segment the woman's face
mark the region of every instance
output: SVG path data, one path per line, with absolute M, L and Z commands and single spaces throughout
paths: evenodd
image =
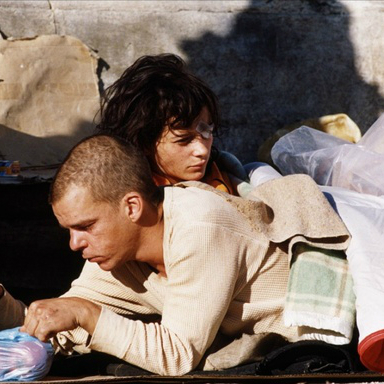
M 176 183 L 182 181 L 200 180 L 204 176 L 209 159 L 213 140 L 212 134 L 207 126 L 211 124 L 210 115 L 207 108 L 203 108 L 201 112 L 190 128 L 172 131 L 166 126 L 156 145 L 155 159 L 156 165 L 156 172 L 166 177 L 172 183 Z M 202 131 L 201 127 L 207 129 Z

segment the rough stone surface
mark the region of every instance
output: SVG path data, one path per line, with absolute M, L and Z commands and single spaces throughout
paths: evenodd
M 100 71 L 103 87 L 108 86 L 140 55 L 173 52 L 182 56 L 189 64 L 192 70 L 207 81 L 216 92 L 221 102 L 224 136 L 215 142 L 219 147 L 232 151 L 244 162 L 256 160 L 257 149 L 264 140 L 283 125 L 310 118 L 335 113 L 346 113 L 357 123 L 363 132 L 373 123 L 384 109 L 384 69 L 382 65 L 384 53 L 384 1 L 354 0 L 289 0 L 205 1 L 0 1 L 0 30 L 4 36 L 17 38 L 42 34 L 64 34 L 76 37 L 98 52 L 101 59 Z
M 18 160 L 21 167 L 58 164 L 62 162 L 69 149 L 84 137 L 95 131 L 92 121 L 98 108 L 100 99 L 97 71 L 98 56 L 79 40 L 71 36 L 41 35 L 33 38 L 0 40 L 0 111 L 0 159 Z

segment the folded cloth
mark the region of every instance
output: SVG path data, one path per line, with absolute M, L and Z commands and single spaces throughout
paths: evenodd
M 344 251 L 319 249 L 304 243 L 299 243 L 294 248 L 289 278 L 283 319 L 286 326 L 296 326 L 316 328 L 331 331 L 327 333 L 317 333 L 317 339 L 333 344 L 348 344 L 352 339 L 355 322 L 355 299 L 352 278 L 349 272 L 348 265 Z

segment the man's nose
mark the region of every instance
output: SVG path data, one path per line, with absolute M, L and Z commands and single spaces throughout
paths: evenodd
M 70 230 L 70 243 L 69 243 L 71 250 L 76 251 L 82 250 L 87 247 L 87 243 L 82 233 L 78 231 L 72 230 Z

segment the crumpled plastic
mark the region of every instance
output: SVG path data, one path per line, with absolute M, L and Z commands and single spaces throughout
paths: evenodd
M 46 376 L 51 366 L 54 355 L 54 349 L 50 343 L 44 343 L 34 337 L 19 331 L 19 327 L 5 330 L 0 332 L 0 382 L 5 381 L 34 381 L 39 380 Z
M 306 126 L 303 126 L 280 138 L 271 150 L 271 155 L 274 163 L 284 175 L 299 173 L 309 174 L 319 185 L 342 187 L 362 193 L 378 196 L 384 195 L 384 181 L 382 167 L 384 163 L 384 113 L 369 129 L 358 142 L 354 144 Z

